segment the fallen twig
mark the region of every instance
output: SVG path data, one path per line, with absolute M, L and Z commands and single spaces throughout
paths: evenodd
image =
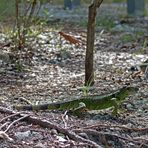
M 67 128 L 67 124 L 66 120 L 68 120 L 68 117 L 67 112 L 66 110 L 63 116 L 62 114 L 62 120 L 64 123 L 64 127 Z
M 23 116 L 16 120 L 11 123 L 4 132 L 7 132 L 13 124 L 14 124 L 30 116 L 28 115 L 24 115 L 26 116 Z M 18 113 L 18 115 L 19 115 L 19 114 Z
M 99 132 L 95 130 L 89 129 L 74 129 L 73 131 L 77 133 L 82 133 L 82 132 L 87 134 L 90 135 L 97 136 L 98 137 L 102 137 L 100 139 L 105 136 L 108 137 L 106 136 L 111 137 L 112 137 L 116 139 L 120 139 L 131 142 L 137 145 L 137 144 L 140 145 L 148 147 L 148 145 L 144 143 L 138 142 L 140 141 L 135 141 L 134 139 L 130 138 L 122 137 L 118 135 L 105 132 Z
M 19 121 L 24 119 L 25 118 L 29 116 L 30 115 L 25 115 L 27 116 L 24 116 L 14 121 L 9 125 L 5 131 L 0 131 L 0 138 L 10 140 L 8 141 L 13 141 L 13 139 L 9 137 L 6 133 L 8 131 L 12 125 Z M 20 115 L 20 113 L 15 113 L 12 115 L 10 115 L 4 118 L 0 121 L 0 123 L 4 121 L 9 118 L 13 118 L 12 117 Z M 7 122 L 5 122 L 0 128 L 1 129 L 9 123 Z M 3 111 L 4 111 L 4 110 L 3 109 Z
M 99 148 L 100 146 L 94 142 L 83 138 L 79 136 L 73 132 L 66 130 L 68 129 L 63 128 L 58 125 L 52 123 L 46 120 L 41 120 L 37 118 L 33 117 L 29 117 L 25 120 L 27 120 L 32 123 L 37 124 L 43 127 L 49 128 L 53 128 L 57 130 L 59 132 L 66 135 L 70 138 L 76 141 L 87 143 L 89 145 L 94 147 L 95 148 Z M 23 116 L 25 115 L 20 115 Z
M 68 129 L 63 128 L 58 125 L 52 123 L 46 120 L 42 120 L 36 117 L 34 117 L 30 116 L 26 117 L 28 115 L 24 114 L 18 114 L 18 116 L 23 118 L 24 116 L 24 120 L 30 123 L 37 124 L 41 126 L 41 127 L 50 128 L 56 129 L 57 131 L 68 136 L 70 138 L 76 141 L 82 142 L 87 144 L 88 145 L 93 147 L 94 148 L 101 148 L 101 146 L 100 146 L 96 143 L 90 140 L 86 139 L 83 138 L 73 132 L 68 130 Z M 10 114 L 16 114 L 17 112 L 11 110 L 6 108 L 0 107 L 0 112 Z
M 5 122 L 0 128 L 0 130 L 6 126 L 8 123 L 9 125 L 9 122 Z
M 146 139 L 147 138 L 137 137 L 136 138 L 132 138 L 137 141 L 138 140 L 143 142 L 148 143 L 148 138 Z
M 11 118 L 20 114 L 20 112 L 13 114 L 3 118 L 0 122 L 0 123 L 8 119 L 9 118 Z
M 13 141 L 13 139 L 8 136 L 4 131 L 0 131 L 0 138 L 10 140 L 8 141 Z
M 135 132 L 141 132 L 139 131 L 144 132 L 142 131 L 147 132 L 148 132 L 148 127 L 144 128 L 132 128 L 125 126 L 118 125 L 114 125 L 108 124 L 109 125 L 105 124 L 94 124 L 96 125 L 92 125 L 84 127 L 82 128 L 85 129 L 98 128 L 107 128 L 105 127 L 110 128 L 120 128 L 124 130 L 127 130 Z

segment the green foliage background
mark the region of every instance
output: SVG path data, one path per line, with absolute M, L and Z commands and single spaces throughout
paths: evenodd
M 0 0 L 0 20 L 1 20 L 5 19 L 9 17 L 13 17 L 15 14 L 15 0 Z M 52 0 L 52 4 L 61 5 L 63 5 L 64 1 L 65 0 Z M 121 2 L 125 2 L 128 0 L 104 0 L 104 3 Z M 82 3 L 84 4 L 84 3 L 88 4 L 91 3 L 91 0 L 81 0 Z M 148 3 L 148 0 L 145 0 L 146 3 Z M 49 0 L 46 1 L 49 2 Z M 47 0 L 43 0 L 45 1 Z M 147 8 L 145 9 L 147 10 Z M 146 12 L 147 15 L 147 11 Z
M 4 19 L 6 17 L 13 17 L 15 13 L 15 0 L 8 0 L 10 1 L 6 0 L 0 0 L 0 20 Z

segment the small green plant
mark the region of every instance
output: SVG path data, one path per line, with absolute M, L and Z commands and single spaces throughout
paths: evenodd
M 123 34 L 120 38 L 121 41 L 125 43 L 134 41 L 135 40 L 135 36 L 133 34 L 127 33 L 125 34 Z
M 16 24 L 15 28 L 16 36 L 13 37 L 16 38 L 16 48 L 17 46 L 18 50 L 20 50 L 24 47 L 26 40 L 26 34 L 27 34 L 29 29 L 33 22 L 33 18 L 36 16 L 39 11 L 36 10 L 38 10 L 38 6 L 40 9 L 40 5 L 39 7 L 38 5 L 38 1 L 37 0 L 21 1 L 15 0 L 15 12 Z M 22 6 L 22 7 L 19 6 L 23 5 Z
M 144 14 L 144 16 L 148 16 L 148 9 L 145 9 Z M 148 4 L 148 1 L 147 2 Z
M 112 2 L 118 3 L 125 2 L 127 1 L 125 0 L 112 0 Z
M 136 38 L 138 38 L 144 35 L 144 32 L 142 31 L 137 31 L 135 32 Z
M 115 25 L 114 20 L 111 16 L 103 16 L 99 18 L 98 18 L 96 22 L 96 25 L 100 27 L 102 27 L 107 30 L 111 30 Z
M 88 95 L 90 88 L 89 86 L 83 86 L 82 91 L 83 91 L 83 95 L 85 96 L 89 96 Z
M 143 48 L 144 48 L 148 47 L 148 40 L 146 39 L 145 39 L 143 44 Z
M 13 17 L 15 13 L 15 9 L 14 6 L 15 0 L 5 1 L 7 0 L 0 0 L 0 19 L 1 21 L 5 20 L 9 18 L 10 20 L 10 16 L 12 18 Z
M 146 38 L 143 43 L 142 48 L 141 48 L 135 53 L 138 54 L 144 54 L 146 49 L 148 46 L 148 40 Z
M 92 86 L 91 86 L 93 79 L 88 82 L 90 83 L 88 83 L 85 85 L 84 85 L 82 89 L 83 93 L 84 96 L 88 96 L 89 91 L 92 89 Z
M 23 64 L 19 61 L 18 60 L 15 64 L 15 67 L 18 72 L 22 72 L 24 68 Z
M 87 20 L 81 20 L 79 23 L 80 26 L 83 27 L 87 27 Z
M 113 20 L 112 16 L 104 15 L 106 16 L 99 16 L 96 21 L 96 26 L 103 27 L 105 29 L 109 30 L 115 26 L 114 20 Z M 85 27 L 87 27 L 87 20 L 81 20 L 80 22 L 80 26 Z
M 40 23 L 44 22 L 38 18 L 40 17 L 37 17 L 38 14 L 41 6 L 44 2 L 46 0 L 26 0 L 22 1 L 18 0 L 13 0 L 13 3 L 12 8 L 14 9 L 14 13 L 12 13 L 12 15 L 14 14 L 14 16 L 11 22 L 11 23 L 2 26 L 1 29 L 2 31 L 10 41 L 13 45 L 12 49 L 11 47 L 10 49 L 13 54 L 15 54 L 15 56 L 19 55 L 17 60 L 13 61 L 14 66 L 17 71 L 22 71 L 23 69 L 23 65 L 21 60 L 23 60 L 23 54 L 27 54 L 30 49 L 31 51 L 32 47 L 30 45 L 30 39 L 36 38 L 35 37 L 39 34 L 40 34 L 43 28 L 43 24 Z M 8 3 L 10 3 L 9 5 L 12 3 L 10 2 Z M 1 1 L 4 2 L 4 0 Z M 0 7 L 1 9 L 1 5 Z

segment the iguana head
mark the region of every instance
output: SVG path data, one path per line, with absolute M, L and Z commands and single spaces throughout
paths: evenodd
M 130 94 L 128 95 L 136 93 L 139 89 L 137 88 L 139 87 L 125 87 L 125 90 Z
M 137 87 L 133 87 L 129 86 L 130 87 L 126 86 L 122 88 L 121 88 L 119 93 L 118 96 L 120 100 L 123 100 L 127 97 L 136 93 L 139 89 Z

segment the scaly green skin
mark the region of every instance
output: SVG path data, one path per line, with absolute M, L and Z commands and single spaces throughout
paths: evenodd
M 52 110 L 56 109 L 61 110 L 67 110 L 72 109 L 70 110 L 77 108 L 81 102 L 83 102 L 88 110 L 99 110 L 106 109 L 112 107 L 114 107 L 114 111 L 113 111 L 116 115 L 117 111 L 118 103 L 120 103 L 125 100 L 125 98 L 137 92 L 138 90 L 138 88 L 134 87 L 124 87 L 119 90 L 112 93 L 106 95 L 90 96 L 85 97 L 78 99 L 66 101 L 61 102 L 51 103 L 36 105 L 29 105 L 15 106 L 15 109 L 22 110 Z M 117 99 L 112 99 L 115 98 Z

